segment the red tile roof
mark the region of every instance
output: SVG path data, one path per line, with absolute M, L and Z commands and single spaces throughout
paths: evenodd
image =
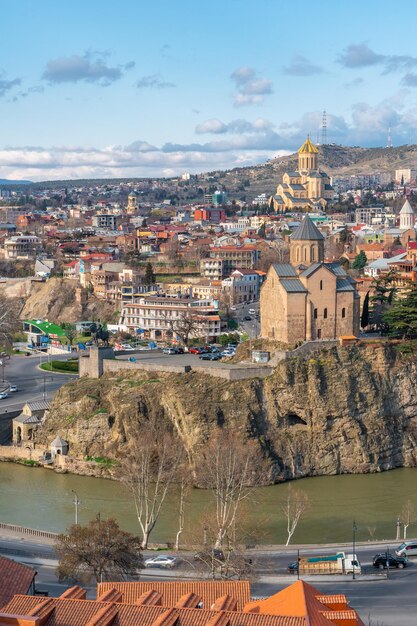
M 28 592 L 33 581 L 36 573 L 34 569 L 28 566 L 16 562 L 10 559 L 0 556 L 0 608 L 9 602 L 15 594 L 20 594 Z
M 144 592 L 152 590 L 157 591 L 162 594 L 162 605 L 166 607 L 173 607 L 177 604 L 181 597 L 188 593 L 192 592 L 201 597 L 204 608 L 209 608 L 215 603 L 217 599 L 227 594 L 235 599 L 237 603 L 237 610 L 242 610 L 244 606 L 250 599 L 250 586 L 248 581 L 186 581 L 164 582 L 160 581 L 144 582 L 110 582 L 98 583 L 97 592 L 99 596 L 105 591 L 109 589 L 116 589 L 122 593 L 122 603 L 134 604 L 136 601 Z

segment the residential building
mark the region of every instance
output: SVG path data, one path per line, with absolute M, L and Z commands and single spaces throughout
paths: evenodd
M 213 258 L 204 258 L 200 260 L 200 273 L 202 277 L 207 279 L 220 281 L 224 273 L 223 266 L 223 260 L 220 258 Z
M 27 259 L 34 258 L 39 251 L 41 250 L 42 246 L 41 240 L 37 236 L 31 235 L 14 235 L 4 241 L 4 253 L 5 259 Z
M 231 304 L 238 304 L 250 302 L 258 300 L 261 280 L 259 273 L 254 270 L 249 270 L 237 269 L 232 272 L 229 277 L 222 280 L 222 288 L 224 296 L 226 296 Z
M 184 298 L 149 296 L 143 296 L 127 304 L 123 307 L 119 323 L 124 325 L 134 332 L 139 330 L 143 331 L 146 337 L 155 340 L 171 340 L 180 341 L 185 325 L 191 327 L 189 337 L 201 337 L 212 339 L 220 335 L 220 319 L 217 306 L 210 301 Z
M 120 221 L 120 216 L 112 214 L 99 213 L 94 215 L 92 219 L 92 223 L 94 227 L 101 229 L 111 230 L 113 231 L 117 230 L 118 225 Z
M 298 151 L 298 169 L 293 172 L 287 172 L 283 174 L 282 182 L 278 184 L 276 193 L 270 197 L 269 202 L 277 212 L 283 212 L 287 210 L 294 210 L 308 212 L 318 209 L 323 209 L 334 199 L 334 192 L 328 175 L 319 169 L 318 158 L 318 150 L 308 137 Z
M 368 207 L 360 207 L 355 210 L 355 220 L 356 224 L 365 224 L 371 226 L 377 224 L 384 224 L 387 218 L 387 208 L 383 206 L 375 206 L 371 207 L 367 206 Z
M 290 264 L 273 264 L 267 274 L 266 280 L 261 290 L 260 304 L 261 322 L 261 336 L 289 344 L 322 339 L 335 339 L 341 336 L 355 336 L 359 335 L 360 303 L 355 281 L 349 277 L 339 263 L 324 263 L 324 237 L 307 215 L 290 237 Z
M 407 185 L 416 180 L 416 176 L 417 172 L 415 168 L 404 168 L 402 169 L 395 170 L 395 181 L 397 185 Z
M 225 220 L 226 216 L 224 210 L 220 208 L 204 207 L 206 208 L 199 208 L 194 211 L 194 222 L 205 222 L 217 224 Z
M 222 273 L 222 277 L 226 277 L 235 269 L 253 269 L 260 257 L 260 254 L 256 247 L 251 245 L 244 246 L 230 246 L 210 247 L 210 257 L 216 259 L 221 259 L 223 262 Z

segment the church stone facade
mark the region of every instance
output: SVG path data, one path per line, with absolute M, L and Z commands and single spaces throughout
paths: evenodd
M 281 183 L 278 184 L 276 194 L 270 197 L 270 205 L 278 212 L 294 210 L 307 212 L 324 209 L 327 205 L 334 197 L 334 192 L 330 182 L 329 176 L 324 172 L 320 171 L 318 163 L 318 150 L 308 137 L 298 151 L 298 170 L 284 173 Z
M 324 339 L 336 339 L 342 336 L 355 336 L 359 335 L 360 311 L 360 299 L 356 289 L 356 284 L 338 263 L 324 263 L 324 238 L 309 216 L 305 216 L 300 226 L 295 230 L 290 239 L 290 264 L 272 264 L 261 290 L 260 308 L 261 318 L 261 336 L 288 344 Z

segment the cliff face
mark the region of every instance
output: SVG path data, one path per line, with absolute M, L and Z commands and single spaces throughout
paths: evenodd
M 198 448 L 217 427 L 226 425 L 257 439 L 273 460 L 275 480 L 327 474 L 372 472 L 417 464 L 417 396 L 414 392 L 417 382 L 417 360 L 406 360 L 390 347 L 372 348 L 340 348 L 324 351 L 312 358 L 291 360 L 280 364 L 269 378 L 248 380 L 231 383 L 192 372 L 184 375 L 125 372 L 95 380 L 85 378 L 64 386 L 57 395 L 37 441 L 48 444 L 58 434 L 70 441 L 70 455 L 84 459 L 87 455 L 116 458 L 124 454 L 128 446 L 134 445 L 134 432 L 138 424 L 145 430 L 151 422 L 166 423 L 181 439 L 193 462 L 198 463 Z

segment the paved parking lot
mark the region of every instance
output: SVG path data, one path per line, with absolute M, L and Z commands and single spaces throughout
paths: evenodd
M 232 367 L 241 368 L 247 366 L 240 364 L 231 364 L 226 361 L 209 361 L 201 360 L 198 355 L 190 354 L 189 353 L 181 355 L 166 355 L 159 350 L 133 352 L 130 354 L 126 354 L 117 358 L 117 360 L 128 360 L 132 357 L 136 359 L 137 362 L 144 363 L 149 363 L 157 365 L 188 366 L 189 364 L 193 369 L 199 367 L 211 367 L 228 368 Z

